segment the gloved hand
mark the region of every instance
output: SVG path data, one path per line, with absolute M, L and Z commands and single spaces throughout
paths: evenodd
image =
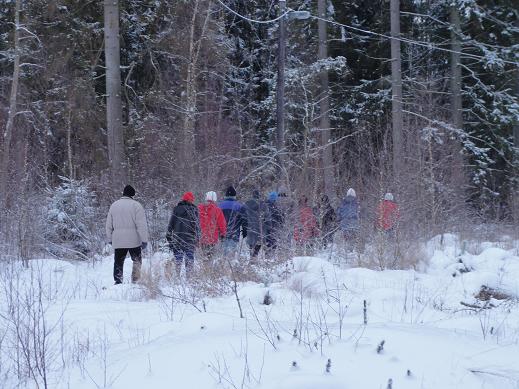
M 141 248 L 142 250 L 146 250 L 148 243 L 146 242 L 142 242 Z

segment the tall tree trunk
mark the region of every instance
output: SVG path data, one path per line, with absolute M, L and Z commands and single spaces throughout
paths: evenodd
M 329 82 L 327 70 L 322 70 L 319 75 L 320 83 L 320 128 L 321 134 L 322 162 L 324 182 L 324 191 L 333 201 L 335 198 L 334 175 L 333 160 L 333 150 L 330 142 L 331 134 L 329 114 L 330 105 L 329 98 Z M 327 43 L 327 32 L 326 13 L 326 0 L 318 0 L 318 14 L 320 18 L 318 21 L 319 47 L 318 54 L 320 60 L 325 60 L 328 56 Z
M 14 120 L 17 113 L 17 100 L 20 69 L 20 20 L 21 0 L 16 0 L 15 4 L 14 47 L 14 64 L 12 81 L 10 94 L 8 118 L 3 136 L 3 144 L 2 169 L 0 179 L 0 187 L 1 195 L 0 206 L 4 209 L 6 209 L 9 190 L 9 166 L 11 158 L 10 151 L 13 132 Z
M 519 149 L 519 119 L 516 118 L 515 122 L 513 126 L 514 139 L 514 143 L 515 147 Z M 516 73 L 517 73 L 516 78 L 516 90 L 517 90 L 516 94 L 519 98 L 519 70 L 517 70 Z
M 460 34 L 461 30 L 459 13 L 456 7 L 452 6 L 450 9 L 451 37 L 451 83 L 451 102 L 452 122 L 455 127 L 459 129 L 463 128 L 462 105 L 461 87 L 462 79 L 461 68 L 460 64 L 461 58 L 460 54 L 461 50 Z
M 67 125 L 66 135 L 67 145 L 67 158 L 69 177 L 70 179 L 74 179 L 74 168 L 73 161 L 72 138 L 72 104 L 71 99 L 69 99 Z
M 105 46 L 106 78 L 106 107 L 108 139 L 108 151 L 112 180 L 113 189 L 119 191 L 124 184 L 127 178 L 127 169 L 124 159 L 124 143 L 122 119 L 120 56 L 119 10 L 119 4 L 118 0 L 104 0 L 104 20 L 105 26 L 104 30 Z
M 515 147 L 519 149 L 519 117 L 516 116 L 515 121 L 513 127 L 514 143 Z M 516 66 L 515 75 L 515 96 L 518 101 L 519 99 L 519 66 Z M 519 29 L 519 18 L 517 18 L 515 23 L 515 27 Z
M 393 173 L 396 180 L 402 172 L 403 164 L 403 119 L 402 96 L 401 56 L 400 41 L 400 0 L 390 0 L 391 42 L 391 71 L 392 93 L 392 131 L 393 153 Z
M 181 178 L 181 187 L 190 184 L 187 179 L 192 178 L 195 171 L 193 170 L 192 157 L 196 153 L 195 132 L 198 98 L 198 66 L 202 45 L 210 19 L 212 2 L 208 2 L 207 7 L 199 37 L 196 37 L 197 28 L 197 18 L 200 17 L 202 0 L 195 0 L 191 21 L 189 40 L 189 44 L 185 84 L 185 113 L 183 123 L 183 131 L 180 144 L 181 150 L 181 160 L 180 164 L 184 173 Z

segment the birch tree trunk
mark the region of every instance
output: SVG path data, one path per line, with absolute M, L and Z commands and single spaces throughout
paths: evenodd
M 207 10 L 199 37 L 196 37 L 196 29 L 197 17 L 199 17 L 201 0 L 195 0 L 191 22 L 189 40 L 188 56 L 185 83 L 185 112 L 183 124 L 183 131 L 180 144 L 181 148 L 181 163 L 182 169 L 185 173 L 181 179 L 181 185 L 187 185 L 186 178 L 192 176 L 193 170 L 192 159 L 196 152 L 195 139 L 195 130 L 198 96 L 198 86 L 197 82 L 198 74 L 198 65 L 201 47 L 211 15 L 211 2 L 208 3 Z
M 121 84 L 120 61 L 119 4 L 118 0 L 104 0 L 104 27 L 106 74 L 106 108 L 108 140 L 108 154 L 111 172 L 112 184 L 114 190 L 120 190 L 125 183 L 127 176 L 127 172 L 124 160 L 124 144 L 122 120 Z
M 403 119 L 402 96 L 401 56 L 400 41 L 400 0 L 390 0 L 391 41 L 391 72 L 392 94 L 392 121 L 393 163 L 393 173 L 396 180 L 402 172 L 403 164 Z
M 332 201 L 335 200 L 334 174 L 333 161 L 333 150 L 330 141 L 331 134 L 329 114 L 330 105 L 329 98 L 329 82 L 327 70 L 322 70 L 319 75 L 320 83 L 320 126 L 322 154 L 322 162 L 324 182 L 324 191 Z M 327 42 L 327 24 L 324 19 L 326 19 L 326 0 L 318 0 L 318 14 L 320 18 L 318 21 L 319 47 L 318 54 L 320 60 L 324 60 L 328 57 Z
M 14 64 L 13 75 L 10 94 L 8 118 L 3 136 L 3 144 L 2 169 L 0 179 L 1 201 L 0 206 L 4 209 L 6 208 L 9 190 L 9 173 L 9 166 L 11 158 L 10 151 L 12 137 L 15 117 L 17 113 L 17 100 L 20 69 L 20 20 L 21 0 L 16 0 L 15 4 L 14 47 Z
M 462 79 L 460 60 L 461 47 L 460 36 L 460 17 L 457 8 L 453 7 L 450 8 L 451 38 L 451 81 L 451 102 L 452 122 L 455 127 L 459 129 L 463 128 L 462 105 L 461 87 Z

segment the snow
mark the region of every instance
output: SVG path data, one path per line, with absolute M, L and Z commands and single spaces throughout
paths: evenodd
M 112 286 L 112 257 L 107 257 L 94 264 L 45 259 L 31 261 L 29 270 L 22 268 L 20 263 L 5 264 L 1 279 L 0 317 L 5 317 L 14 279 L 20 295 L 27 289 L 34 296 L 34 280 L 39 280 L 46 299 L 45 315 L 48 325 L 64 322 L 50 335 L 49 388 L 220 388 L 325 389 L 386 388 L 390 378 L 394 388 L 519 389 L 519 312 L 517 301 L 519 294 L 519 242 L 468 244 L 454 235 L 444 234 L 427 242 L 421 270 L 373 270 L 333 264 L 324 252 L 320 257 L 294 257 L 288 274 L 273 269 L 267 281 L 240 283 L 238 291 L 245 318 L 240 320 L 235 296 L 204 297 L 205 313 L 199 300 L 192 305 L 153 295 L 148 287 L 128 283 L 132 261 L 125 262 L 125 285 Z M 13 325 L 0 318 L 0 382 L 2 388 L 37 387 L 32 380 L 20 381 L 8 367 L 14 360 L 9 335 Z M 490 299 L 492 309 L 476 309 L 469 306 L 485 306 L 474 297 L 484 285 L 509 295 L 509 300 Z M 168 254 L 157 253 L 144 259 L 143 269 L 160 268 Z M 189 284 L 167 288 L 184 291 L 191 297 Z M 267 306 L 261 304 L 268 290 L 274 303 Z M 367 303 L 367 325 L 363 324 L 363 302 Z M 332 361 L 330 374 L 325 372 L 328 359 Z M 377 354 L 377 346 L 384 340 L 384 350 Z

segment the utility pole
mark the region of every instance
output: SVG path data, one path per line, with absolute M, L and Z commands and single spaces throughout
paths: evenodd
M 450 6 L 451 40 L 451 86 L 451 102 L 452 122 L 455 128 L 460 129 L 463 127 L 462 106 L 461 87 L 462 78 L 460 62 L 461 62 L 461 48 L 460 37 L 459 35 L 461 31 L 459 12 L 455 6 Z
M 402 171 L 403 163 L 402 164 L 403 156 L 403 119 L 402 96 L 401 56 L 400 43 L 400 0 L 390 0 L 391 43 L 391 70 L 392 92 L 392 130 L 393 152 L 393 176 L 397 181 Z
M 286 40 L 286 24 L 285 17 L 281 17 L 279 21 L 278 64 L 277 75 L 276 106 L 277 110 L 276 115 L 277 120 L 276 141 L 276 150 L 278 154 L 278 162 L 280 166 L 280 170 L 284 173 L 285 165 L 285 157 L 280 153 L 284 153 L 285 143 L 285 120 L 284 103 L 285 81 Z M 286 0 L 279 0 L 279 16 L 284 15 L 286 11 Z
M 124 142 L 122 120 L 121 83 L 120 60 L 119 0 L 104 0 L 104 32 L 105 44 L 106 80 L 106 108 L 107 122 L 108 144 L 108 153 L 110 165 L 113 189 L 119 191 L 125 183 L 127 178 L 126 169 L 124 161 Z
M 324 69 L 319 73 L 320 87 L 320 125 L 322 156 L 322 162 L 324 182 L 324 191 L 333 201 L 335 197 L 333 159 L 333 150 L 330 142 L 331 134 L 329 114 L 330 105 L 329 98 L 329 84 L 328 71 Z M 318 56 L 321 61 L 328 57 L 327 42 L 326 4 L 326 0 L 318 0 L 318 27 L 319 43 Z

